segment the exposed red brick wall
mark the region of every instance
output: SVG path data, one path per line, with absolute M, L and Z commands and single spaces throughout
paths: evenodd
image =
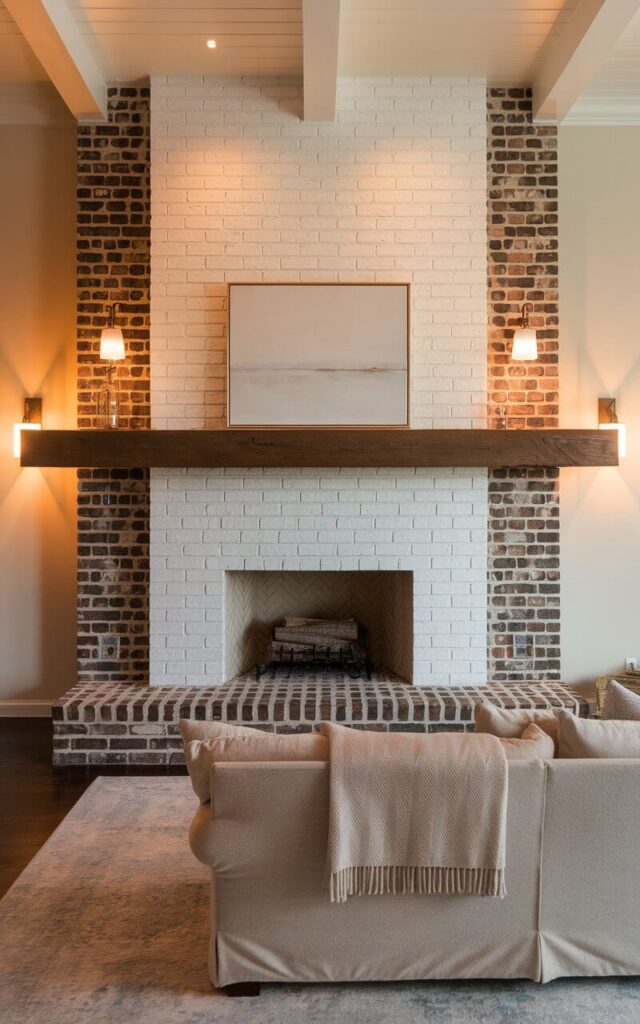
M 533 125 L 530 90 L 496 88 L 487 91 L 488 167 L 488 293 L 489 315 L 488 356 L 488 424 L 498 428 L 544 428 L 558 425 L 558 210 L 557 133 L 555 127 Z M 489 678 L 495 681 L 552 680 L 560 677 L 560 614 L 558 469 L 515 469 L 489 473 Z M 511 342 L 525 301 L 533 303 L 532 325 L 537 328 L 538 358 L 534 363 L 513 363 L 510 359 Z M 514 637 L 523 633 L 527 636 L 527 657 L 514 658 Z
M 99 360 L 99 333 L 107 321 L 109 303 L 120 302 L 118 322 L 123 329 L 128 358 L 117 368 L 124 427 L 135 429 L 150 427 L 149 380 L 150 209 L 149 88 L 121 86 L 108 89 L 109 120 L 107 125 L 81 126 L 78 130 L 77 285 L 78 427 L 97 427 L 96 398 L 106 370 Z M 148 682 L 149 484 L 148 469 L 105 471 L 85 468 L 78 473 L 78 680 Z M 99 636 L 116 634 L 120 639 L 120 657 L 114 661 L 99 661 Z

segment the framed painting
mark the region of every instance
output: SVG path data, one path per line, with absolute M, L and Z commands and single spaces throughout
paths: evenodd
M 373 283 L 307 284 L 231 283 L 228 296 L 228 426 L 408 426 L 409 350 L 409 284 Z

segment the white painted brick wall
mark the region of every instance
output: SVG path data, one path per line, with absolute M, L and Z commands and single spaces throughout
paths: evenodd
M 411 422 L 413 427 L 484 426 L 486 395 L 486 202 L 485 85 L 482 80 L 378 79 L 340 82 L 336 124 L 301 123 L 301 89 L 298 81 L 275 79 L 152 79 L 152 426 L 196 428 L 224 426 L 226 413 L 226 282 L 233 280 L 409 281 L 412 286 Z M 415 682 L 479 684 L 486 680 L 486 472 L 336 471 L 152 473 L 151 677 L 154 683 L 221 683 L 221 635 L 214 625 L 221 613 L 224 568 L 413 568 L 416 575 Z
M 484 681 L 486 660 L 486 482 L 483 476 L 468 470 L 301 470 L 179 470 L 154 472 L 151 520 L 152 541 L 151 674 L 154 684 L 212 684 L 224 682 L 224 572 L 231 570 L 412 570 L 414 583 L 414 681 L 421 684 L 451 682 L 470 684 Z

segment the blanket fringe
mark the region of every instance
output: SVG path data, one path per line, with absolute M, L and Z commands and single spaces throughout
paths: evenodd
M 417 894 L 432 895 L 483 895 L 503 898 L 506 894 L 503 868 L 467 868 L 420 866 L 388 866 L 352 866 L 332 873 L 329 880 L 329 894 L 331 902 L 342 903 L 352 896 L 392 894 L 397 895 Z

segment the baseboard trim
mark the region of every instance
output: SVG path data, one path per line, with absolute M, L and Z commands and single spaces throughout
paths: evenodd
M 12 717 L 19 718 L 50 718 L 53 700 L 16 700 L 0 699 L 0 718 L 8 718 Z

